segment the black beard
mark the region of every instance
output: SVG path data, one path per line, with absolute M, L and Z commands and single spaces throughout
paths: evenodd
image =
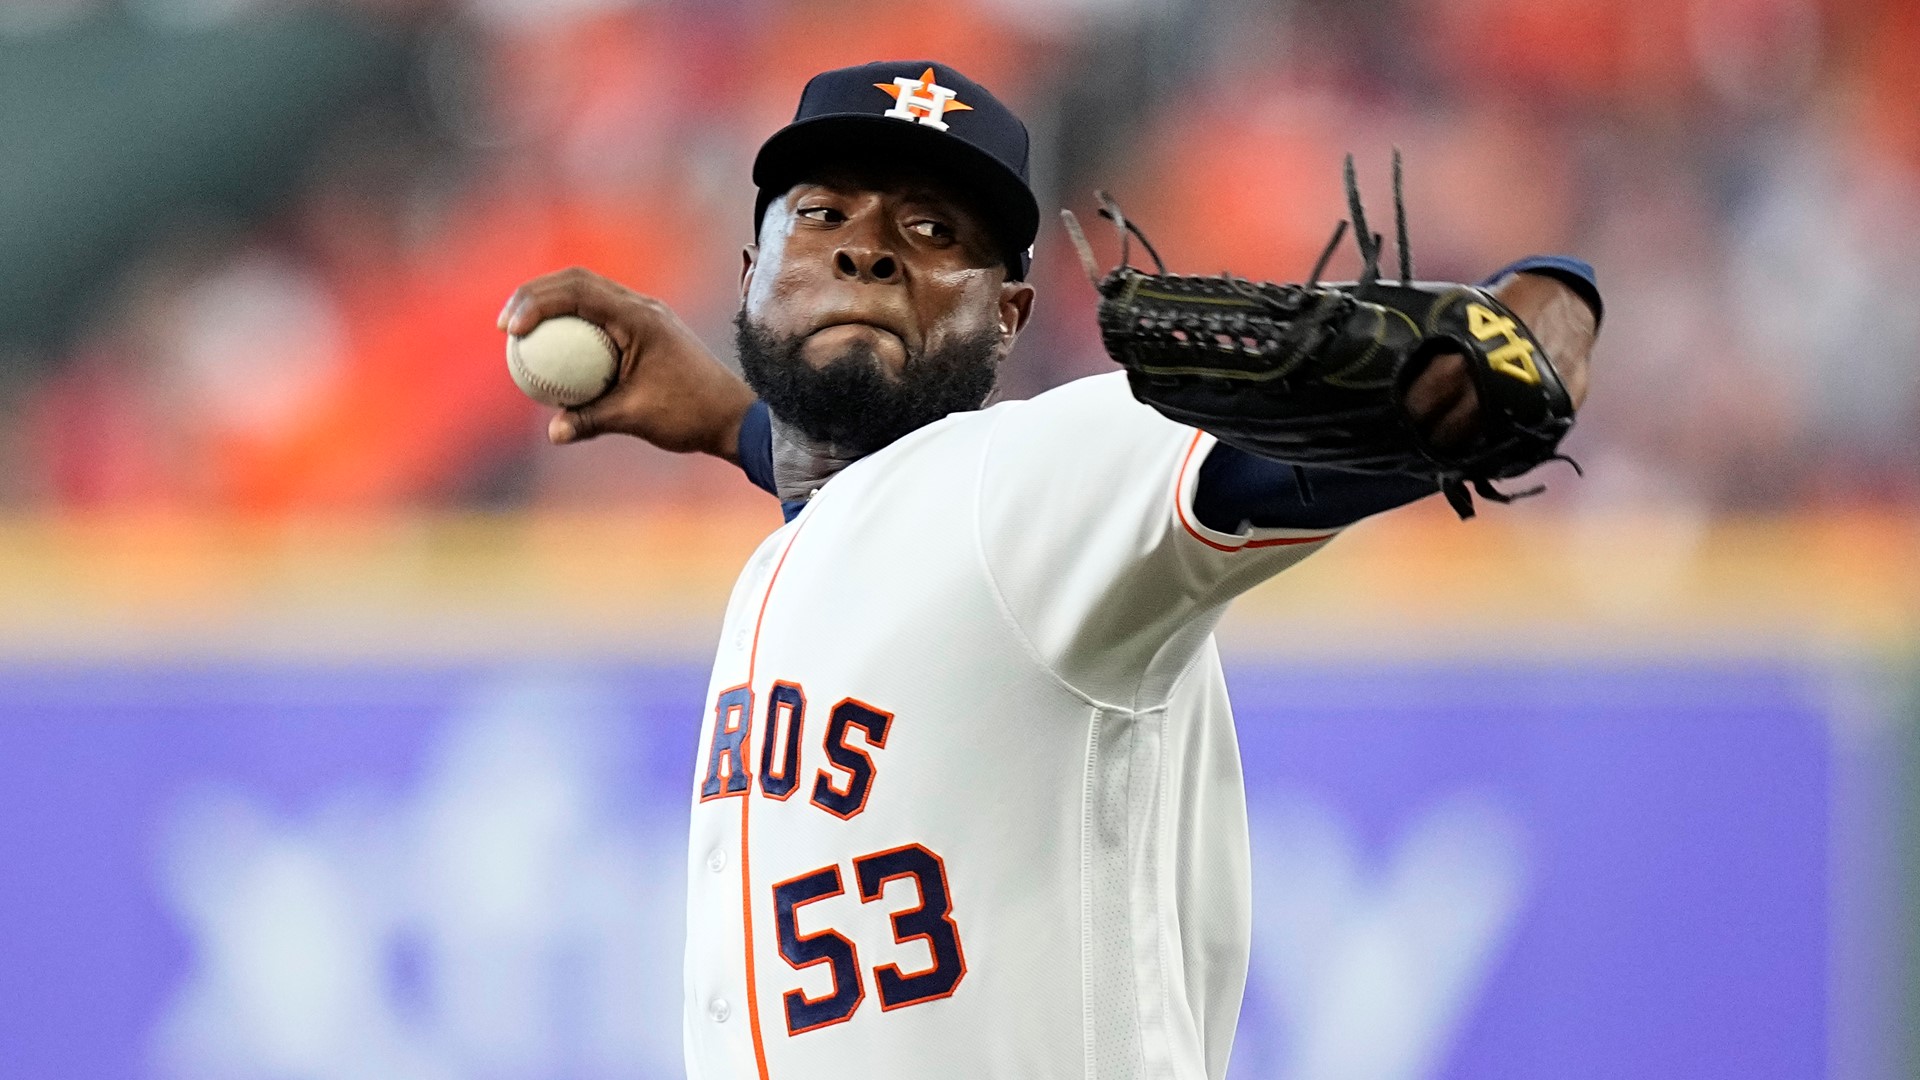
M 909 352 L 898 378 L 890 376 L 873 348 L 859 343 L 818 369 L 801 356 L 804 335 L 782 337 L 750 322 L 743 309 L 735 315 L 736 345 L 744 377 L 777 418 L 814 440 L 856 457 L 872 453 L 907 434 L 952 413 L 980 408 L 995 385 L 999 336 L 991 327 L 930 352 Z

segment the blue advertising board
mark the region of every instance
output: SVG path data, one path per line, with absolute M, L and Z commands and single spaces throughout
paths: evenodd
M 685 811 L 706 671 L 686 663 L 584 667 L 225 666 L 0 670 L 0 1027 L 4 1076 L 582 1078 L 677 1076 Z M 1829 1051 L 1831 743 L 1821 681 L 1789 663 L 1733 662 L 1609 663 L 1230 665 L 1254 833 L 1256 946 L 1231 1075 L 1238 1079 L 1488 1080 L 1641 1076 L 1799 1080 L 1824 1074 Z

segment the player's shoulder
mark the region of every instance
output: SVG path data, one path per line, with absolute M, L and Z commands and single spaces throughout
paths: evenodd
M 999 427 L 1039 427 L 1066 435 L 1080 430 L 1080 420 L 1106 431 L 1126 427 L 1130 421 L 1172 425 L 1153 410 L 1133 399 L 1123 372 L 1117 371 L 1075 379 L 1028 398 L 1004 400 L 980 409 L 954 413 L 903 438 L 887 450 L 913 450 L 946 449 L 979 441 Z
M 1082 377 L 1025 399 L 1007 400 L 978 410 L 954 413 L 913 433 L 870 458 L 870 469 L 898 470 L 948 466 L 985 455 L 1003 457 L 1011 453 L 1029 467 L 1047 461 L 1062 463 L 1087 456 L 1106 457 L 1118 446 L 1134 447 L 1191 437 L 1192 430 L 1173 423 L 1132 397 L 1123 371 Z
M 1119 409 L 1134 410 L 1145 408 L 1131 394 L 1124 371 L 1115 371 L 1086 376 L 1064 383 L 1018 403 L 1041 409 L 1060 408 Z
M 1117 371 L 1078 378 L 1022 401 L 1009 402 L 986 411 L 989 419 L 1008 434 L 1025 431 L 1036 437 L 1085 445 L 1138 441 L 1162 436 L 1177 439 L 1192 432 L 1134 398 L 1124 372 Z

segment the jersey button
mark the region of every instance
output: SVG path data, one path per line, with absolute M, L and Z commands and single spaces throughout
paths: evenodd
M 722 872 L 726 865 L 726 853 L 724 849 L 715 848 L 710 853 L 707 859 L 707 864 L 711 872 L 716 873 Z
M 709 1005 L 709 1014 L 714 1023 L 725 1023 L 731 1015 L 731 1009 L 729 1003 L 723 998 L 715 998 Z

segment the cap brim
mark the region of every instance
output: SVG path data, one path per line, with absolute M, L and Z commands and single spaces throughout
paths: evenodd
M 964 141 L 916 123 L 871 114 L 842 114 L 816 117 L 789 125 L 772 135 L 760 148 L 753 167 L 753 181 L 761 191 L 754 216 L 757 224 L 769 200 L 784 193 L 818 167 L 839 160 L 856 160 L 880 155 L 925 166 L 934 173 L 948 178 L 979 201 L 1004 249 L 1012 276 L 1025 276 L 1025 254 L 1038 234 L 1038 205 L 1025 181 L 998 159 Z

